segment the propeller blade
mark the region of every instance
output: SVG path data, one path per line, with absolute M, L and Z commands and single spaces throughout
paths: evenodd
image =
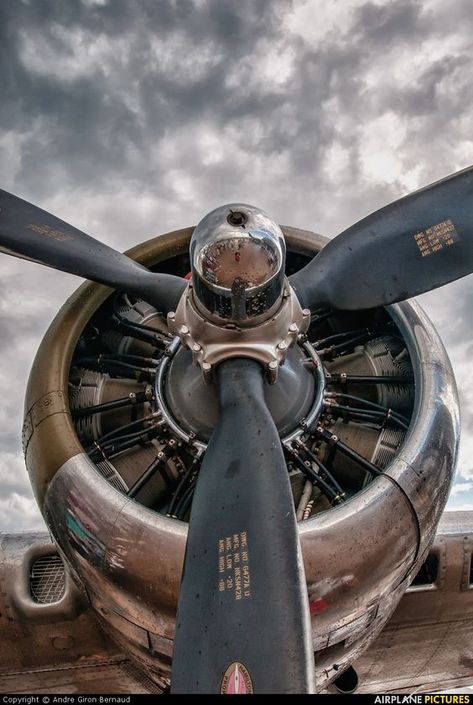
M 128 257 L 89 236 L 43 210 L 7 192 L 0 190 L 0 251 L 21 258 L 34 261 L 139 296 L 165 313 L 174 309 L 186 285 L 184 280 L 173 275 L 151 272 Z
M 378 210 L 349 228 L 335 238 L 304 268 L 289 278 L 302 305 L 310 309 L 319 304 L 325 304 L 341 309 L 362 309 L 391 304 L 437 288 L 473 272 L 473 167 L 469 167 Z
M 174 648 L 171 692 L 201 694 L 226 692 L 285 693 L 311 693 L 314 687 L 314 663 L 306 585 L 288 473 L 278 433 L 264 399 L 262 367 L 254 360 L 232 359 L 222 363 L 217 369 L 220 405 L 220 416 L 202 463 L 193 501 L 178 610 Z

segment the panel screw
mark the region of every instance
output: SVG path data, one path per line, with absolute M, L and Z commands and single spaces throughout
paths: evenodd
M 287 349 L 287 345 L 285 341 L 283 340 L 278 343 L 277 348 L 282 351 L 286 350 Z

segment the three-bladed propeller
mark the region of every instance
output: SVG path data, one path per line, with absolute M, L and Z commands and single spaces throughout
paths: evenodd
M 167 312 L 174 309 L 186 285 L 184 280 L 173 275 L 153 273 L 130 258 L 105 245 L 43 210 L 7 192 L 0 190 L 0 249 L 9 254 L 27 259 L 113 287 L 138 296 L 152 304 L 160 311 Z
M 193 501 L 178 614 L 173 664 L 172 692 L 313 692 L 314 671 L 306 588 L 289 481 L 278 433 L 264 399 L 262 369 L 256 361 L 235 359 L 222 362 L 217 370 L 221 414 L 203 460 Z M 304 308 L 324 304 L 343 309 L 361 309 L 389 304 L 441 286 L 473 271 L 473 168 L 469 168 L 385 207 L 343 232 L 290 280 Z M 102 283 L 139 296 L 166 313 L 175 309 L 186 283 L 179 277 L 154 273 L 42 210 L 0 190 L 0 250 Z
M 473 166 L 403 198 L 379 210 L 353 225 L 335 238 L 305 267 L 289 278 L 302 305 L 310 308 L 319 304 L 327 304 L 334 308 L 356 310 L 385 305 L 407 299 L 451 282 L 473 272 Z

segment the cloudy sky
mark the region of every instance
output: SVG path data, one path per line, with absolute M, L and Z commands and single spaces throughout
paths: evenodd
M 473 163 L 472 103 L 473 49 L 473 17 L 470 0 L 306 0 L 0 0 L 0 187 L 26 198 L 115 247 L 125 249 L 156 234 L 197 222 L 203 214 L 221 203 L 240 200 L 260 205 L 281 222 L 333 235 L 370 212 L 401 195 Z M 20 448 L 23 395 L 34 352 L 57 309 L 79 281 L 72 277 L 0 255 L 0 529 L 38 528 L 42 522 L 32 498 Z M 473 508 L 473 372 L 470 362 L 473 351 L 473 281 L 473 276 L 419 298 L 445 340 L 458 379 L 462 405 L 463 433 L 461 459 L 449 506 Z

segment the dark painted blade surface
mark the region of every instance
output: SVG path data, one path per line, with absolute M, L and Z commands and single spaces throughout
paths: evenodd
M 171 275 L 153 273 L 126 256 L 103 244 L 43 210 L 7 192 L 0 190 L 0 250 L 33 261 L 113 287 L 123 291 L 137 295 L 166 313 L 170 310 L 174 310 L 186 284 L 183 279 Z
M 397 302 L 436 288 L 471 273 L 473 269 L 473 166 L 382 208 L 349 228 L 335 238 L 305 267 L 289 278 L 303 306 L 311 308 L 320 303 L 343 309 L 363 309 Z
M 173 661 L 171 693 L 217 693 L 239 687 L 242 692 L 252 690 L 256 693 L 313 693 L 314 666 L 309 621 L 307 593 L 288 474 L 277 430 L 264 400 L 262 369 L 256 361 L 236 359 L 222 363 L 217 371 L 220 394 L 220 416 L 202 463 L 193 503 L 179 603 Z

